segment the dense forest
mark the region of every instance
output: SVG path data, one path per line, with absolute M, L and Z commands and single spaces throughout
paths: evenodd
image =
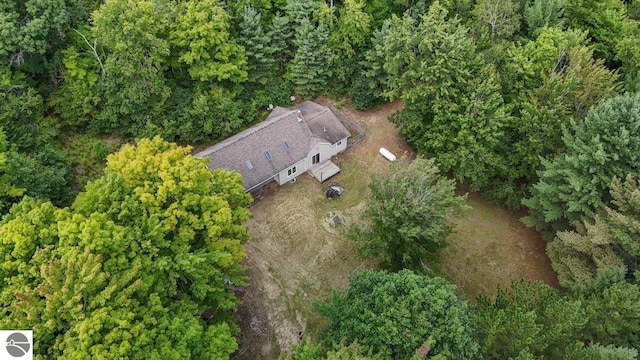
M 264 119 L 270 106 L 291 106 L 292 101 L 326 94 L 362 110 L 399 98 L 404 107 L 390 118 L 421 157 L 414 166 L 398 170 L 397 176 L 373 178 L 367 216 L 390 219 L 382 225 L 351 228 L 349 235 L 371 252 L 380 254 L 381 271 L 355 274 L 347 291 L 315 305 L 329 324 L 317 343 L 302 343 L 291 359 L 483 359 L 636 359 L 640 345 L 640 15 L 640 0 L 147 0 L 0 0 L 0 285 L 0 329 L 34 328 L 35 358 L 225 359 L 236 351 L 233 289 L 246 283 L 242 265 L 250 196 L 244 193 L 240 176 L 222 171 L 211 172 L 184 147 L 221 140 Z M 549 242 L 547 250 L 564 290 L 522 281 L 472 305 L 456 296 L 453 286 L 422 271 L 420 261 L 437 253 L 451 229 L 447 219 L 464 211 L 464 199 L 453 195 L 454 180 L 511 209 L 528 208 L 524 222 L 542 233 Z M 437 200 L 430 203 L 399 204 L 383 189 L 395 187 L 403 195 Z

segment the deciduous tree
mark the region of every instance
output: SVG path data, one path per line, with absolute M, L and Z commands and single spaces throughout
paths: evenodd
M 473 359 L 478 357 L 479 347 L 473 336 L 475 326 L 467 303 L 457 298 L 455 294 L 455 287 L 441 278 L 418 275 L 408 270 L 403 270 L 397 273 L 377 272 L 366 270 L 352 276 L 348 289 L 342 294 L 333 291 L 330 302 L 314 304 L 318 311 L 329 318 L 329 323 L 324 331 L 325 341 L 337 344 L 342 342 L 351 343 L 357 339 L 358 343 L 385 358 L 398 359 L 409 359 L 416 354 L 416 350 L 425 344 L 426 340 L 431 339 L 436 342 L 427 353 L 453 359 Z
M 441 176 L 433 158 L 428 160 L 417 158 L 410 162 L 403 158 L 391 165 L 389 173 L 373 174 L 369 185 L 370 193 L 367 200 L 367 208 L 364 213 L 365 226 L 352 228 L 352 235 L 360 243 L 365 254 L 379 258 L 384 265 L 394 270 L 408 268 L 423 270 L 428 259 L 432 258 L 438 250 L 446 244 L 445 239 L 454 229 L 452 217 L 461 216 L 467 208 L 464 196 L 455 196 L 455 182 Z
M 246 228 L 241 224 L 249 215 L 246 206 L 251 199 L 244 191 L 238 174 L 223 171 L 210 172 L 203 161 L 189 156 L 190 150 L 156 139 L 141 140 L 136 147 L 127 146 L 119 153 L 109 157 L 105 176 L 89 184 L 70 208 L 58 209 L 50 203 L 26 198 L 15 206 L 0 222 L 0 305 L 5 310 L 0 322 L 1 328 L 33 328 L 38 334 L 34 348 L 35 355 L 45 358 L 84 359 L 89 358 L 174 359 L 228 358 L 238 347 L 232 333 L 238 330 L 229 312 L 237 301 L 231 290 L 244 281 L 239 263 L 244 254 L 242 244 L 247 238 Z M 208 309 L 214 312 L 213 319 L 206 322 L 199 316 Z

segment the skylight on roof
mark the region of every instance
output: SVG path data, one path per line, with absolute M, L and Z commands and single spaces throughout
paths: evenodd
M 272 159 L 272 155 L 268 149 L 266 152 L 265 150 L 265 154 L 268 160 L 271 160 Z
M 245 163 L 247 167 L 249 170 L 253 170 L 253 166 L 250 160 L 246 160 Z
M 289 143 L 287 143 L 289 142 L 285 140 L 284 142 L 283 140 L 283 145 L 285 148 L 285 149 L 289 150 L 291 147 Z

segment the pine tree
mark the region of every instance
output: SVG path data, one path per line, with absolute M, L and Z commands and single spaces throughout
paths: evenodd
M 307 19 L 303 19 L 297 28 L 294 43 L 297 49 L 293 59 L 288 65 L 285 77 L 294 84 L 295 91 L 303 98 L 309 98 L 322 93 L 325 89 L 328 72 L 327 66 L 328 56 L 327 41 L 328 37 L 328 33 L 322 25 L 314 26 L 311 21 Z
M 275 52 L 275 58 L 279 66 L 279 75 L 284 75 L 286 71 L 286 66 L 293 57 L 293 40 L 295 32 L 290 24 L 289 17 L 281 14 L 277 13 L 272 20 L 269 32 L 269 36 L 271 40 L 271 45 Z
M 545 230 L 550 226 L 553 231 L 568 230 L 584 217 L 593 217 L 596 211 L 609 204 L 611 200 L 608 190 L 614 177 L 625 177 L 628 173 L 640 173 L 640 94 L 626 94 L 604 101 L 590 111 L 583 123 L 572 122 L 571 128 L 564 130 L 562 139 L 566 150 L 552 161 L 542 160 L 543 169 L 538 173 L 540 180 L 535 185 L 530 198 L 523 200 L 523 204 L 529 208 L 529 215 L 522 219 L 529 226 L 534 226 L 539 230 Z
M 247 66 L 248 80 L 250 83 L 264 85 L 271 79 L 275 78 L 275 60 L 274 56 L 276 49 L 272 46 L 270 35 L 263 30 L 261 15 L 257 10 L 252 7 L 245 7 L 242 12 L 241 20 L 239 25 L 240 31 L 238 39 L 238 43 L 244 47 L 247 58 Z

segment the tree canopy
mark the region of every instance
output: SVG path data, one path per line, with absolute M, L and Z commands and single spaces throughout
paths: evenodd
M 611 199 L 608 192 L 613 177 L 623 178 L 628 174 L 639 172 L 640 140 L 640 95 L 625 94 L 605 101 L 591 109 L 582 123 L 573 122 L 570 128 L 565 128 L 563 132 L 564 153 L 559 155 L 552 161 L 542 160 L 543 169 L 539 172 L 540 180 L 535 184 L 531 197 L 522 202 L 529 208 L 529 214 L 524 220 L 527 225 L 536 227 L 541 230 L 546 228 L 549 223 L 554 230 L 567 230 L 584 216 L 593 216 L 598 209 L 609 203 Z
M 360 243 L 365 254 L 380 259 L 383 266 L 396 270 L 407 268 L 426 270 L 428 261 L 433 259 L 438 249 L 444 247 L 446 238 L 453 230 L 455 225 L 451 222 L 452 217 L 461 216 L 467 208 L 465 201 L 466 196 L 455 196 L 455 183 L 441 176 L 433 159 L 418 158 L 411 161 L 404 158 L 391 164 L 389 173 L 373 174 L 369 186 L 370 193 L 367 199 L 367 208 L 362 216 L 366 224 L 351 228 L 351 236 Z
M 244 255 L 243 245 L 248 235 L 241 222 L 249 216 L 247 208 L 250 197 L 244 193 L 239 176 L 225 171 L 210 172 L 203 162 L 190 156 L 188 148 L 182 148 L 156 138 L 152 140 L 143 139 L 135 146 L 125 146 L 119 153 L 109 156 L 105 176 L 89 184 L 69 208 L 57 208 L 50 203 L 26 198 L 11 209 L 0 224 L 0 255 L 2 259 L 0 297 L 5 314 L 0 321 L 1 328 L 32 328 L 36 332 L 34 352 L 37 356 L 82 359 L 88 356 L 98 358 L 226 358 L 238 347 L 232 335 L 237 329 L 229 312 L 238 301 L 230 289 L 244 282 L 243 269 L 239 264 Z M 206 309 L 214 312 L 213 320 L 205 321 L 200 317 Z
M 467 303 L 458 299 L 455 294 L 455 287 L 440 278 L 424 276 L 405 270 L 396 273 L 376 272 L 366 270 L 356 274 L 351 278 L 349 286 L 343 295 L 334 291 L 329 302 L 315 304 L 316 309 L 323 315 L 329 317 L 329 323 L 324 331 L 325 341 L 336 344 L 345 343 L 349 344 L 356 340 L 359 344 L 388 359 L 410 359 L 430 338 L 436 343 L 427 351 L 429 355 L 442 355 L 447 358 L 456 359 L 473 359 L 478 357 L 479 346 L 473 336 L 474 326 L 469 307 Z

